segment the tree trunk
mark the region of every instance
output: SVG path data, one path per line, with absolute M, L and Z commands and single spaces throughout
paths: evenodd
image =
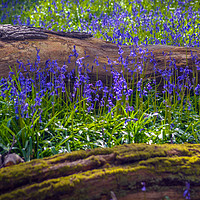
M 30 34 L 23 36 L 19 34 L 16 41 L 11 31 L 7 36 L 5 29 L 2 35 L 0 31 L 0 77 L 7 77 L 9 72 L 9 66 L 13 67 L 14 65 L 18 65 L 17 60 L 21 61 L 25 64 L 29 62 L 34 64 L 37 57 L 37 53 L 36 49 L 40 50 L 39 54 L 40 58 L 40 67 L 45 67 L 45 62 L 48 60 L 57 60 L 59 67 L 66 63 L 68 72 L 75 68 L 76 57 L 71 57 L 71 62 L 68 64 L 69 55 L 73 54 L 74 44 L 76 47 L 77 53 L 79 54 L 78 58 L 85 57 L 82 62 L 86 65 L 89 64 L 88 68 L 92 71 L 88 74 L 94 82 L 97 78 L 96 75 L 98 70 L 98 79 L 101 79 L 105 84 L 111 74 L 111 64 L 108 64 L 108 58 L 117 63 L 112 65 L 119 73 L 122 69 L 126 75 L 127 69 L 122 67 L 118 60 L 119 56 L 118 52 L 119 50 L 118 46 L 115 44 L 91 37 L 83 34 L 84 37 L 81 37 L 81 33 L 70 33 L 47 31 L 44 33 L 40 31 L 44 29 L 37 29 L 37 34 L 32 38 L 34 28 L 30 30 L 27 28 L 24 30 L 29 30 Z M 156 63 L 156 68 L 163 70 L 170 64 L 166 61 L 176 59 L 176 67 L 181 67 L 190 66 L 192 69 L 195 65 L 191 55 L 191 50 L 193 54 L 198 56 L 197 61 L 200 61 L 200 48 L 190 48 L 161 45 L 140 46 L 140 48 L 135 48 L 136 57 L 130 56 L 132 47 L 123 45 L 122 48 L 123 52 L 122 57 L 129 62 L 128 67 L 133 71 L 135 64 L 142 66 L 145 76 L 146 77 L 154 75 L 154 63 L 151 58 L 152 56 L 150 52 L 153 52 Z M 142 50 L 148 50 L 145 54 L 146 60 L 142 57 Z M 93 61 L 98 58 L 99 66 L 95 67 L 96 65 Z M 30 39 L 33 38 L 40 38 L 40 34 L 42 39 Z M 128 74 L 129 78 L 132 76 L 130 72 Z M 78 38 L 72 38 L 74 34 Z M 107 72 L 105 72 L 104 66 L 106 66 Z M 92 70 L 92 65 L 95 69 Z M 165 56 L 162 56 L 164 52 Z M 170 66 L 174 68 L 174 65 Z M 159 74 L 155 75 L 159 77 Z M 17 39 L 22 39 L 22 41 Z
M 178 200 L 184 200 L 189 193 L 192 200 L 199 200 L 200 194 L 200 144 L 189 144 L 175 145 L 171 144 L 159 145 L 135 144 L 127 145 L 117 146 L 113 148 L 98 149 L 82 151 L 83 150 L 70 153 L 60 154 L 54 156 L 36 160 L 7 167 L 0 169 L 0 200 L 7 200 L 45 199 L 88 200 L 108 200 L 112 198 L 114 200 L 130 200 L 134 199 L 141 200 L 159 200 L 163 199 Z

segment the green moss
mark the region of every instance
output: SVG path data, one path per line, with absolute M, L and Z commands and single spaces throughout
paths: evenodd
M 1 169 L 0 178 L 0 182 L 3 182 L 5 186 L 7 184 L 8 184 L 14 180 L 19 184 L 21 182 L 25 179 L 29 180 L 31 182 L 32 177 L 29 176 L 35 173 L 36 174 L 42 170 L 48 167 L 48 165 L 45 161 L 39 160 L 41 161 L 34 160 L 28 165 L 25 164 L 27 163 L 21 163 L 21 164 L 8 167 L 4 168 Z M 1 185 L 0 187 L 1 189 Z
M 97 170 L 89 171 L 87 172 L 74 175 L 72 175 L 55 179 L 47 180 L 41 183 L 32 184 L 31 186 L 27 186 L 22 189 L 17 189 L 13 191 L 8 194 L 2 195 L 1 198 L 2 200 L 5 199 L 9 200 L 10 199 L 15 199 L 17 200 L 19 196 L 23 193 L 24 199 L 41 199 L 50 198 L 57 193 L 62 194 L 66 193 L 70 194 L 73 190 L 74 193 L 79 188 L 79 184 L 82 185 L 82 184 L 87 185 L 86 183 L 92 180 L 99 179 L 99 181 L 112 176 L 115 175 L 115 181 L 116 181 L 121 185 L 125 185 L 129 184 L 129 182 L 127 178 L 128 177 L 128 173 L 137 170 L 144 169 L 144 167 L 137 167 L 137 169 L 132 168 L 123 170 L 125 169 L 118 167 L 120 168 L 116 168 L 107 170 L 101 170 L 103 169 Z M 84 186 L 85 190 L 90 190 L 88 185 L 88 188 Z
M 0 182 L 8 183 L 11 180 L 14 184 L 17 183 L 7 194 L 5 189 L 5 194 L 1 195 L 0 199 L 20 199 L 23 195 L 23 199 L 52 199 L 58 195 L 66 199 L 91 199 L 92 195 L 96 195 L 97 200 L 103 194 L 109 194 L 111 190 L 116 189 L 118 195 L 122 196 L 126 194 L 126 189 L 130 189 L 136 191 L 141 187 L 141 182 L 144 181 L 150 185 L 149 190 L 158 190 L 162 187 L 160 183 L 168 181 L 171 183 L 180 183 L 184 185 L 186 180 L 192 183 L 199 183 L 200 173 L 200 145 L 192 145 L 188 144 L 180 145 L 169 145 L 171 144 L 161 145 L 132 144 L 115 147 L 110 149 L 97 149 L 89 151 L 79 151 L 68 154 L 62 154 L 41 160 L 37 160 L 11 167 L 1 169 L 0 178 Z M 42 179 L 34 182 L 34 176 Z M 110 154 L 111 160 L 105 161 Z M 46 168 L 46 176 L 42 176 Z M 23 188 L 18 187 L 20 182 Z M 111 153 L 117 156 L 112 157 Z M 105 184 L 101 185 L 103 181 Z
M 62 154 L 58 154 L 48 158 L 44 158 L 43 160 L 45 160 L 50 164 L 52 164 L 64 162 L 68 161 L 71 162 L 81 159 L 84 159 L 92 155 L 104 155 L 109 154 L 113 152 L 113 150 L 108 148 L 96 148 L 98 149 L 86 150 L 87 151 L 82 150 L 78 151 L 75 151 L 71 153 Z
M 163 172 L 178 173 L 182 173 L 188 175 L 197 174 L 195 175 L 200 175 L 200 169 L 199 167 L 200 163 L 200 159 L 198 156 L 194 156 L 190 157 L 182 156 L 184 157 L 166 157 L 162 158 L 162 157 L 151 158 L 147 160 L 139 162 L 140 165 L 147 166 L 150 168 L 155 170 L 155 168 L 157 172 Z

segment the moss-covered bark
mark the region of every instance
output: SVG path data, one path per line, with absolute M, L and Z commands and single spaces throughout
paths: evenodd
M 190 185 L 190 189 L 191 199 L 199 199 L 200 195 L 200 145 L 193 145 L 189 144 L 179 145 L 158 145 L 136 144 L 129 144 L 115 147 L 111 149 L 97 149 L 89 151 L 78 151 L 70 153 L 62 154 L 50 157 L 0 169 L 0 200 L 19 199 L 61 199 L 74 200 L 111 199 L 111 190 L 119 200 L 138 199 L 167 199 L 167 195 L 170 199 L 183 199 L 183 193 L 186 188 L 185 185 L 187 181 Z M 142 182 L 144 182 L 146 187 L 146 191 L 142 191 Z

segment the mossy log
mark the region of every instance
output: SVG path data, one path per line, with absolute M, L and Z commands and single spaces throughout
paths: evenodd
M 183 197 L 184 191 L 190 193 L 191 200 L 199 200 L 200 194 L 200 144 L 184 144 L 180 145 L 170 144 L 161 145 L 133 144 L 129 145 L 123 145 L 112 148 L 107 148 L 103 149 L 99 148 L 93 150 L 77 151 L 70 153 L 60 154 L 42 159 L 34 160 L 16 165 L 7 167 L 0 169 L 0 200 L 7 200 L 45 199 L 88 200 L 105 200 L 109 199 L 126 200 L 159 200 L 163 199 L 178 200 L 186 199 Z M 184 187 L 187 182 L 190 188 Z
M 90 76 L 92 80 L 96 80 L 97 67 L 93 60 L 98 59 L 99 64 L 98 69 L 98 79 L 101 79 L 105 83 L 111 74 L 110 69 L 111 64 L 108 64 L 108 57 L 113 61 L 112 65 L 119 73 L 122 69 L 122 66 L 118 59 L 119 57 L 118 50 L 119 52 L 119 47 L 115 44 L 91 37 L 79 38 L 73 38 L 63 35 L 63 36 L 46 31 L 45 36 L 40 39 L 34 39 L 23 37 L 23 41 L 17 40 L 0 39 L 0 77 L 7 77 L 9 72 L 9 66 L 13 67 L 14 65 L 18 65 L 17 60 L 21 61 L 25 64 L 29 62 L 34 64 L 37 57 L 37 53 L 36 48 L 40 50 L 39 54 L 40 56 L 40 67 L 44 67 L 47 60 L 57 60 L 58 65 L 62 67 L 65 62 L 68 72 L 75 68 L 76 57 L 71 57 L 71 63 L 68 63 L 69 54 L 73 54 L 74 44 L 76 47 L 77 53 L 79 54 L 78 58 L 84 57 L 83 62 L 91 70 Z M 150 52 L 153 52 L 155 60 L 157 64 L 156 67 L 162 70 L 170 64 L 166 61 L 175 59 L 177 67 L 184 67 L 186 66 L 195 67 L 194 61 L 191 56 L 191 50 L 193 54 L 198 56 L 197 61 L 200 61 L 200 48 L 190 48 L 161 45 L 150 45 L 146 47 L 142 46 L 135 48 L 136 57 L 130 56 L 132 47 L 123 45 L 121 47 L 123 51 L 123 58 L 129 62 L 128 66 L 130 69 L 134 69 L 134 65 L 137 64 L 143 67 L 146 77 L 153 75 L 154 63 L 151 58 L 152 56 Z M 142 50 L 148 50 L 145 54 L 147 59 L 144 63 L 142 57 Z M 129 76 L 130 78 L 131 73 L 123 69 Z M 106 66 L 107 72 L 102 68 Z M 95 68 L 92 70 L 92 65 Z M 165 56 L 162 56 L 164 52 Z M 105 75 L 108 75 L 107 79 Z

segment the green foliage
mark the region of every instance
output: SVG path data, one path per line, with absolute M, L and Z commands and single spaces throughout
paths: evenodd
M 181 92 L 181 101 L 179 101 L 176 91 L 161 93 L 157 96 L 158 88 L 155 88 L 145 96 L 140 97 L 135 84 L 131 82 L 129 88 L 134 91 L 130 99 L 125 100 L 125 94 L 121 100 L 115 102 L 115 106 L 109 112 L 106 106 L 108 99 L 105 99 L 105 105 L 102 107 L 95 105 L 95 110 L 91 112 L 86 111 L 89 106 L 86 98 L 82 97 L 81 90 L 77 90 L 78 97 L 72 101 L 69 98 L 69 90 L 66 89 L 65 98 L 61 92 L 59 96 L 53 96 L 46 92 L 41 101 L 41 106 L 37 106 L 34 113 L 29 106 L 28 110 L 29 118 L 22 118 L 19 108 L 19 116 L 16 118 L 15 107 L 15 98 L 10 99 L 11 93 L 11 85 L 15 83 L 18 93 L 23 89 L 18 80 L 20 74 L 16 74 L 9 83 L 10 90 L 8 90 L 6 98 L 0 97 L 0 153 L 4 153 L 8 151 L 14 136 L 17 142 L 12 150 L 21 155 L 27 161 L 33 158 L 41 158 L 63 152 L 69 152 L 81 149 L 92 149 L 98 147 L 111 147 L 125 143 L 172 143 L 199 143 L 200 125 L 200 97 L 193 91 L 185 90 Z M 46 0 L 37 2 L 29 0 L 25 1 L 19 1 L 13 7 L 10 1 L 7 10 L 10 14 L 3 23 L 13 23 L 13 18 L 20 14 L 20 20 L 25 22 L 28 20 L 35 26 L 41 26 L 42 22 L 46 22 L 45 27 L 57 30 L 60 29 L 66 30 L 71 29 L 77 30 L 81 29 L 81 20 L 88 24 L 87 28 L 92 30 L 92 20 L 96 15 L 98 24 L 102 32 L 98 31 L 93 33 L 96 38 L 104 37 L 103 32 L 112 37 L 114 28 L 112 25 L 108 27 L 104 27 L 99 17 L 102 15 L 111 15 L 114 9 L 114 4 L 117 3 L 130 14 L 123 19 L 118 28 L 120 32 L 130 30 L 132 26 L 137 24 L 137 18 L 144 14 L 150 14 L 152 10 L 159 8 L 160 14 L 167 19 L 171 19 L 171 11 L 167 13 L 167 7 L 170 3 L 171 10 L 178 7 L 177 1 L 161 1 L 155 0 L 153 1 L 145 0 L 140 3 L 143 7 L 142 12 L 139 4 L 131 4 L 129 0 L 119 1 L 112 0 L 108 1 L 102 0 L 95 0 L 92 2 L 88 0 L 83 0 L 64 3 L 61 1 Z M 131 33 L 132 37 L 138 37 L 140 42 L 147 38 L 151 37 L 151 33 L 144 28 L 146 27 L 137 26 L 136 31 Z M 162 31 L 156 31 L 156 27 L 162 30 L 166 21 L 161 21 L 158 16 L 153 19 L 152 23 L 155 29 L 152 30 L 156 38 L 163 39 Z M 35 99 L 38 88 L 33 87 L 30 96 L 25 100 L 28 105 L 35 105 Z M 193 24 L 195 25 L 185 32 L 185 36 L 192 35 L 196 30 L 199 34 L 198 24 Z M 182 19 L 186 24 L 192 22 L 192 17 L 191 19 L 186 11 Z M 184 26 L 177 21 L 173 31 L 176 32 L 176 28 L 182 29 Z M 192 5 L 194 10 L 199 10 L 199 3 L 193 5 L 191 1 L 186 8 Z M 134 111 L 127 111 L 126 106 L 127 102 L 134 107 Z M 180 43 L 184 46 L 188 41 L 181 41 L 184 38 L 180 38 Z M 172 44 L 174 38 L 170 38 L 167 44 Z M 146 86 L 147 82 L 142 82 L 142 90 Z M 131 15 L 134 6 L 136 15 Z M 126 44 L 132 44 L 128 39 Z M 194 71 L 194 77 L 199 75 Z M 20 8 L 23 2 L 23 10 Z M 1 12 L 0 17 L 5 13 Z

